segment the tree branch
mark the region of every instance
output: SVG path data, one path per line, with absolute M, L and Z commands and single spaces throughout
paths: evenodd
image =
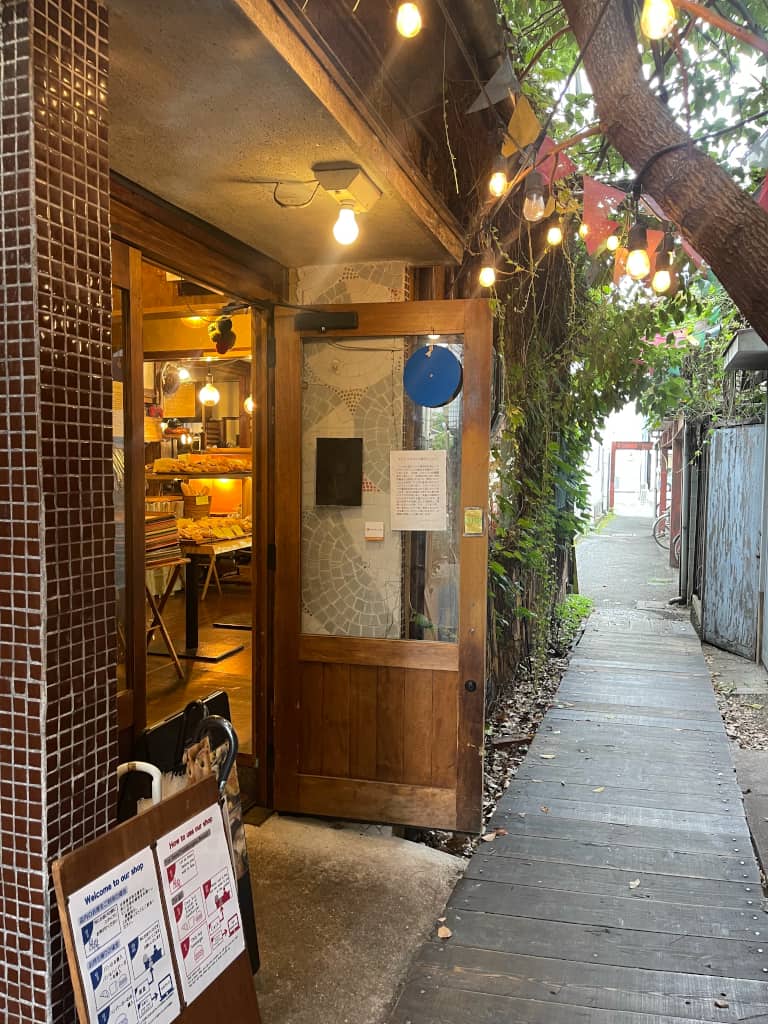
M 522 82 L 532 69 L 538 62 L 545 52 L 549 49 L 564 35 L 571 32 L 570 25 L 566 25 L 559 30 L 540 46 L 523 71 L 518 76 L 518 81 Z
M 692 0 L 672 0 L 675 6 L 680 8 L 718 28 L 724 32 L 757 49 L 768 55 L 768 42 L 741 26 L 736 25 L 721 15 Z

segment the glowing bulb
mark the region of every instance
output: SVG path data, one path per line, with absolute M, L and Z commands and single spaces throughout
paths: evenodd
M 245 412 L 249 415 L 253 415 L 256 406 L 253 397 L 249 394 L 244 401 L 244 406 Z
M 220 392 L 214 385 L 210 376 L 198 393 L 198 397 L 202 405 L 209 408 L 213 407 L 219 403 L 220 399 Z
M 491 288 L 495 284 L 496 278 L 495 262 L 492 250 L 488 249 L 483 254 L 481 268 L 479 272 L 478 279 L 480 286 L 484 288 Z
M 651 266 L 648 246 L 647 229 L 640 223 L 636 223 L 630 230 L 627 245 L 629 252 L 626 264 L 626 272 L 634 280 L 641 280 L 649 275 Z
M 396 27 L 400 35 L 406 38 L 413 38 L 421 32 L 422 24 L 422 19 L 418 4 L 411 2 L 400 3 L 396 17 Z
M 163 433 L 168 429 L 168 423 L 164 420 L 160 422 L 160 428 Z
M 333 235 L 337 242 L 342 245 L 350 245 L 358 238 L 359 232 L 359 227 L 357 223 L 354 210 L 351 204 L 343 203 L 339 212 L 339 216 L 333 227 Z
M 547 233 L 547 243 L 551 246 L 556 246 L 561 244 L 563 240 L 563 235 L 562 228 L 559 221 L 553 221 L 549 227 Z
M 441 340 L 440 339 L 441 335 L 433 333 L 427 335 L 428 340 L 433 341 Z
M 535 223 L 542 220 L 546 211 L 545 186 L 543 177 L 539 172 L 533 171 L 528 176 L 526 180 L 525 195 L 523 207 L 523 216 L 530 222 Z
M 182 323 L 186 326 L 192 328 L 200 327 L 205 321 L 205 317 L 194 315 L 182 317 Z
M 640 23 L 642 31 L 646 37 L 652 40 L 661 40 L 671 32 L 676 22 L 676 13 L 675 8 L 671 0 L 645 0 Z
M 670 271 L 666 269 L 656 271 L 652 280 L 652 289 L 658 294 L 662 294 L 670 290 L 671 284 L 671 275 Z
M 508 187 L 507 170 L 507 162 L 505 157 L 499 155 L 494 162 L 492 171 L 488 183 L 488 188 L 491 195 L 496 198 L 502 197 L 505 193 Z
M 655 272 L 651 284 L 652 289 L 658 294 L 663 294 L 669 291 L 672 285 L 671 253 L 665 249 L 657 255 Z
M 582 222 L 579 227 L 578 232 L 579 236 L 583 239 L 586 239 L 589 234 L 589 226 L 584 222 Z
M 182 446 L 188 445 L 189 441 L 189 437 L 185 432 L 180 435 L 179 441 Z
M 180 381 L 188 381 L 191 376 L 189 369 L 181 365 L 178 369 L 178 377 Z
M 616 234 L 611 234 L 606 241 L 606 248 L 611 252 L 616 252 L 619 247 L 619 238 Z

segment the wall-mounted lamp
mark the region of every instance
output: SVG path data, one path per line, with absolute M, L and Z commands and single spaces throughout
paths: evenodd
M 338 218 L 333 229 L 333 234 L 339 244 L 346 245 L 352 244 L 359 236 L 359 228 L 355 214 L 368 212 L 383 194 L 358 165 L 337 163 L 315 164 L 312 169 L 319 187 L 334 197 L 341 207 Z

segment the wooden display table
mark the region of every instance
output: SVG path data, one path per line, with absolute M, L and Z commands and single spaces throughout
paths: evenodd
M 157 569 L 172 569 L 162 593 L 157 599 L 145 581 L 145 594 L 152 616 L 151 620 L 147 627 L 146 644 L 150 644 L 156 631 L 159 631 L 180 679 L 184 679 L 184 673 L 176 650 L 169 632 L 162 617 L 165 607 L 183 567 L 191 561 L 185 557 L 176 557 L 146 565 L 147 572 Z
M 250 548 L 253 544 L 250 534 L 242 537 L 223 539 L 214 539 L 204 544 L 197 544 L 181 540 L 182 549 L 187 557 L 208 558 L 208 564 L 201 600 L 205 600 L 212 577 L 221 596 L 222 592 L 219 577 L 216 569 L 216 556 Z

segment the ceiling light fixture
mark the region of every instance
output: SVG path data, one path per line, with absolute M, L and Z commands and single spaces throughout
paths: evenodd
M 184 326 L 191 328 L 198 328 L 205 323 L 205 317 L 198 315 L 189 315 L 181 318 L 181 321 Z
M 212 374 L 209 374 L 205 383 L 198 393 L 198 397 L 202 405 L 207 408 L 211 408 L 217 405 L 220 400 L 220 391 L 214 386 Z
M 184 366 L 179 366 L 178 371 L 178 376 L 180 381 L 185 382 L 190 380 L 191 376 L 190 372 L 188 368 Z
M 420 10 L 417 4 L 413 2 L 402 2 L 398 8 L 396 18 L 396 28 L 400 35 L 408 39 L 413 38 L 418 35 L 422 28 L 422 18 Z
M 339 204 L 341 208 L 333 229 L 334 238 L 342 245 L 352 244 L 359 237 L 359 228 L 356 218 L 356 214 L 368 212 L 382 195 L 381 191 L 358 165 L 339 163 L 313 165 L 312 169 L 319 187 L 332 196 Z

